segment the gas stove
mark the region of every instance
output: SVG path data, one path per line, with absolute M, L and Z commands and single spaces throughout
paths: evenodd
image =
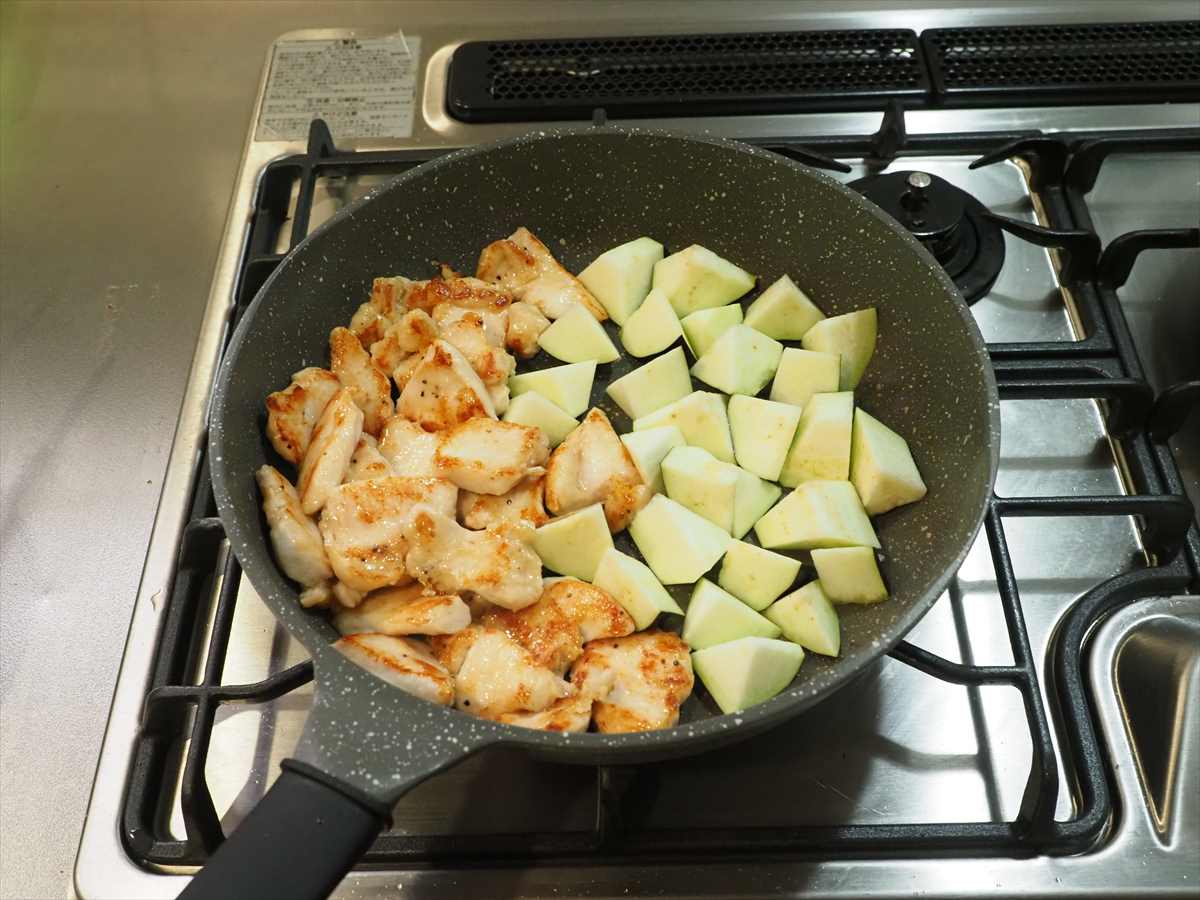
M 1092 896 L 1194 895 L 1200 888 L 1200 728 L 1200 532 L 1190 500 L 1200 505 L 1200 416 L 1187 417 L 1199 393 L 1200 310 L 1193 295 L 1200 280 L 1200 107 L 1187 87 L 1188 69 L 1106 89 L 1123 104 L 1098 103 L 1066 69 L 1031 86 L 954 53 L 1038 41 L 1038 34 L 972 36 L 965 16 L 941 12 L 920 35 L 862 21 L 756 22 L 757 36 L 728 38 L 729 23 L 696 19 L 655 28 L 611 21 L 549 40 L 534 23 L 486 34 L 441 21 L 395 32 L 303 31 L 279 38 L 268 57 L 162 494 L 74 875 L 81 898 L 172 897 L 262 795 L 298 739 L 311 698 L 311 665 L 243 578 L 217 520 L 205 463 L 206 404 L 225 340 L 240 313 L 288 249 L 333 213 L 401 172 L 452 149 L 557 124 L 584 129 L 603 119 L 743 139 L 829 171 L 890 211 L 928 245 L 962 288 L 988 345 L 1002 397 L 1002 464 L 984 529 L 950 589 L 904 643 L 856 683 L 776 731 L 700 757 L 632 768 L 551 765 L 502 748 L 486 751 L 415 789 L 337 896 L 497 897 L 674 895 L 704 897 L 1013 896 L 1063 891 Z M 737 71 L 738 52 L 758 59 L 816 52 L 836 81 L 776 79 L 672 82 L 643 57 L 709 49 Z M 1136 32 L 1155 53 L 1200 46 L 1200 26 Z M 1052 34 L 1062 56 L 1120 32 Z M 1089 4 L 1072 14 L 1112 19 L 1115 5 Z M 1025 52 L 1026 71 L 1044 58 Z

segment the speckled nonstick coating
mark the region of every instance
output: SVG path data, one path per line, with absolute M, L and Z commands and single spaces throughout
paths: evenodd
M 998 397 L 983 341 L 961 297 L 931 256 L 893 220 L 841 184 L 795 162 L 745 145 L 657 132 L 600 128 L 583 131 L 537 131 L 525 137 L 458 152 L 412 170 L 319 228 L 292 252 L 262 288 L 236 331 L 220 373 L 211 411 L 210 461 L 217 503 L 235 553 L 264 602 L 315 657 L 317 700 L 297 756 L 379 798 L 392 801 L 422 778 L 487 744 L 514 744 L 561 761 L 623 763 L 693 753 L 753 734 L 798 713 L 839 688 L 896 643 L 932 605 L 964 558 L 979 528 L 995 476 L 999 446 Z M 542 238 L 565 266 L 577 272 L 600 252 L 641 235 L 651 235 L 672 251 L 698 242 L 758 275 L 760 288 L 789 273 L 830 316 L 872 305 L 879 311 L 879 344 L 856 401 L 907 437 L 930 490 L 926 499 L 877 520 L 892 597 L 878 606 L 841 606 L 842 654 L 837 660 L 809 654 L 794 684 L 779 696 L 736 715 L 720 716 L 699 685 L 677 728 L 632 735 L 554 734 L 494 724 L 415 699 L 367 674 L 329 647 L 337 635 L 322 613 L 305 611 L 272 558 L 253 474 L 263 462 L 278 462 L 264 436 L 264 398 L 305 366 L 326 366 L 330 328 L 346 323 L 379 274 L 428 277 L 433 258 L 472 273 L 481 247 L 523 225 Z M 641 362 L 627 357 L 598 369 L 593 398 L 624 432 L 630 423 L 604 394 L 604 386 Z M 543 354 L 533 365 L 557 364 Z

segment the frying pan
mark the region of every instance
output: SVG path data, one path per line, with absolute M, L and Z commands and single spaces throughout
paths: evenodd
M 995 477 L 999 445 L 998 396 L 981 337 L 960 295 L 932 257 L 894 220 L 839 183 L 792 161 L 746 145 L 652 131 L 596 128 L 584 131 L 549 131 L 453 153 L 403 174 L 378 193 L 346 208 L 296 247 L 263 286 L 239 325 L 226 354 L 211 405 L 209 458 L 217 504 L 234 552 L 263 601 L 310 653 L 315 665 L 315 699 L 303 736 L 276 783 L 184 892 L 184 897 L 322 897 L 331 891 L 380 831 L 398 798 L 425 778 L 485 747 L 510 744 L 557 761 L 599 764 L 635 763 L 694 753 L 748 737 L 804 710 L 839 688 L 900 640 L 934 602 L 962 561 L 980 526 Z M 855 399 L 908 438 L 930 491 L 922 502 L 888 513 L 877 521 L 892 597 L 881 605 L 841 607 L 842 655 L 834 660 L 810 654 L 794 683 L 777 697 L 732 716 L 722 716 L 698 686 L 675 729 L 620 735 L 546 733 L 485 721 L 414 698 L 365 672 L 330 646 L 338 636 L 324 616 L 300 608 L 294 585 L 280 573 L 272 557 L 253 472 L 263 463 L 279 463 L 264 436 L 263 400 L 304 366 L 326 366 L 328 332 L 347 321 L 379 274 L 426 275 L 434 258 L 471 272 L 481 247 L 524 224 L 541 237 L 569 270 L 578 271 L 601 251 L 641 235 L 651 235 L 671 251 L 698 242 L 759 276 L 761 285 L 790 273 L 829 315 L 873 305 L 879 312 L 879 345 Z M 629 420 L 606 399 L 604 386 L 642 361 L 624 359 L 598 369 L 592 402 L 605 408 L 619 431 L 629 430 Z

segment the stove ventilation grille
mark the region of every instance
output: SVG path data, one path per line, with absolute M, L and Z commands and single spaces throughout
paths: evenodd
M 612 117 L 675 115 L 748 114 L 819 108 L 882 109 L 889 98 L 924 96 L 930 87 L 917 36 L 914 31 L 894 29 L 626 37 L 516 41 L 473 42 L 456 50 L 450 69 L 448 99 L 452 113 L 461 120 L 474 122 L 574 118 L 587 118 L 600 106 Z
M 1196 98 L 1200 84 L 1200 21 L 1177 22 L 944 29 L 926 30 L 921 37 L 936 93 L 952 104 L 985 99 L 1024 98 L 1025 103 L 1070 102 L 1075 101 L 1116 103 L 1146 99 L 1148 94 L 1159 100 Z

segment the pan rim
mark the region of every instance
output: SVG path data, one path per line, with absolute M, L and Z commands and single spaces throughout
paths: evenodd
M 629 734 L 561 733 L 534 730 L 478 718 L 424 701 L 391 687 L 390 694 L 432 725 L 469 728 L 472 748 L 500 744 L 540 750 L 565 750 L 579 762 L 588 762 L 588 753 L 610 759 L 626 755 L 642 757 L 657 748 L 672 756 L 707 749 L 724 736 L 727 741 L 760 732 L 802 712 L 839 691 L 893 649 L 928 612 L 960 568 L 981 530 L 997 475 L 1000 452 L 1000 423 L 998 390 L 982 334 L 956 286 L 928 251 L 899 223 L 844 184 L 797 161 L 741 141 L 679 130 L 605 125 L 532 129 L 525 134 L 452 151 L 400 174 L 337 212 L 294 247 L 263 283 L 242 316 L 224 352 L 209 406 L 209 460 L 222 460 L 225 429 L 211 427 L 228 405 L 230 385 L 247 333 L 277 279 L 309 245 L 385 193 L 447 166 L 501 149 L 539 142 L 596 137 L 651 137 L 706 144 L 756 157 L 791 169 L 827 185 L 879 221 L 923 261 L 953 304 L 979 360 L 987 399 L 989 471 L 972 515 L 975 524 L 947 569 L 901 615 L 886 638 L 877 640 L 854 662 L 810 692 L 792 685 L 771 699 L 741 711 L 679 724 L 671 728 Z M 231 546 L 252 585 L 275 615 L 275 603 L 284 603 L 276 584 L 267 583 L 268 574 L 242 561 L 243 534 L 250 527 L 235 515 L 227 479 L 235 476 L 220 464 L 211 466 L 214 497 Z M 317 684 L 360 669 L 315 631 L 303 630 L 276 614 L 277 621 L 313 655 Z M 273 574 L 284 585 L 292 603 L 298 603 L 296 591 L 277 568 Z

